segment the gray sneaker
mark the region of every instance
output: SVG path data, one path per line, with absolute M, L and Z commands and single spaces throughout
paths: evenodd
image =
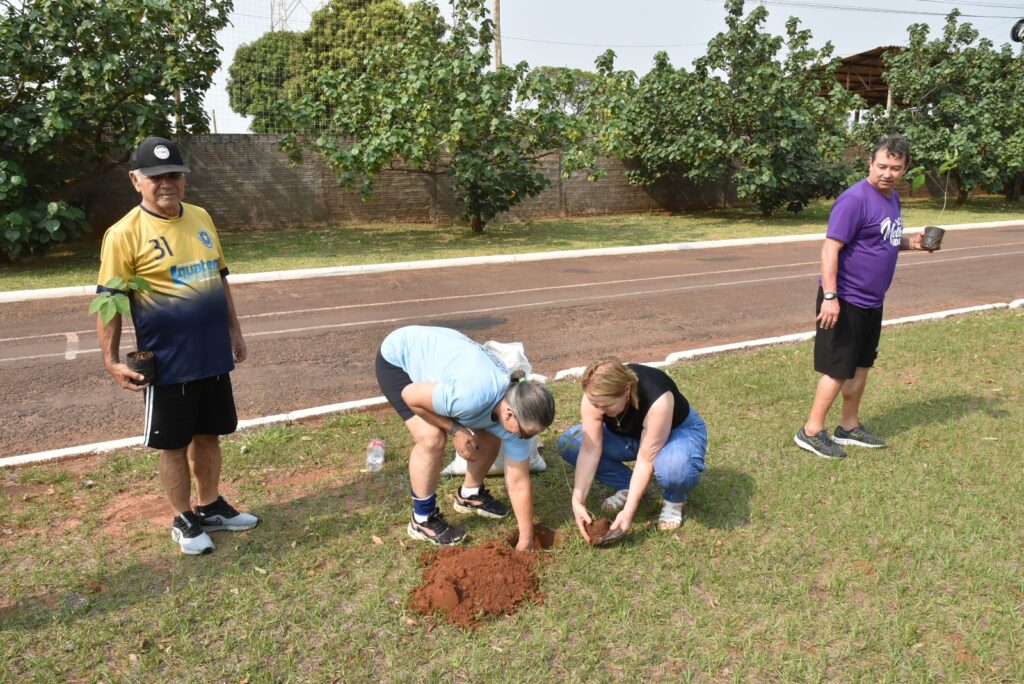
M 797 445 L 822 457 L 836 459 L 841 459 L 846 457 L 846 451 L 828 436 L 827 430 L 823 429 L 814 435 L 807 435 L 802 426 L 795 435 L 794 440 Z
M 886 446 L 885 441 L 869 432 L 863 425 L 859 425 L 848 431 L 839 426 L 836 427 L 833 439 L 837 444 L 850 445 L 871 448 L 881 448 Z

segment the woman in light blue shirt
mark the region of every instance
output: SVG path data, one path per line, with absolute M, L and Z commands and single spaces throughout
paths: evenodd
M 533 549 L 533 510 L 529 467 L 529 439 L 547 428 L 554 419 L 554 398 L 542 384 L 526 380 L 522 373 L 512 373 L 492 351 L 455 330 L 440 327 L 408 326 L 393 331 L 383 340 L 375 363 L 380 390 L 403 419 L 414 440 L 409 467 L 414 512 L 406 530 L 411 537 L 438 545 L 458 544 L 465 538 L 465 529 L 448 523 L 436 503 L 436 488 L 448 439 L 452 438 L 455 450 L 467 460 L 466 479 L 455 496 L 454 509 L 491 518 L 504 518 L 510 507 L 488 493 L 483 480 L 503 446 L 506 485 L 519 528 L 518 550 Z

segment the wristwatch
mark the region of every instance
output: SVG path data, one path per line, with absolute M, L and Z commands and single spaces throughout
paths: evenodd
M 452 426 L 448 432 L 449 437 L 453 438 L 458 431 L 465 426 L 454 420 Z
M 824 292 L 823 297 L 824 300 L 833 300 L 837 298 L 837 294 L 834 292 Z

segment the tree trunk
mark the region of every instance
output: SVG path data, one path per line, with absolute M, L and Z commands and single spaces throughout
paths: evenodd
M 957 186 L 957 205 L 960 206 L 966 203 L 969 195 L 969 191 L 965 189 L 962 179 L 958 172 L 954 176 Z
M 471 229 L 471 233 L 475 235 L 482 235 L 483 233 L 484 223 L 480 214 L 476 213 L 471 216 L 469 224 Z
M 1004 191 L 1005 199 L 1010 202 L 1016 202 L 1020 199 L 1022 187 L 1022 182 L 1024 182 L 1024 174 L 1018 173 L 1007 181 Z

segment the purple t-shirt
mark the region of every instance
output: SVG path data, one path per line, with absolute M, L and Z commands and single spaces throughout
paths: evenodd
M 838 197 L 831 210 L 826 236 L 840 241 L 845 245 L 838 254 L 837 295 L 843 299 L 861 308 L 876 308 L 881 306 L 894 275 L 903 229 L 899 195 L 894 191 L 888 198 L 865 179 L 849 188 Z

